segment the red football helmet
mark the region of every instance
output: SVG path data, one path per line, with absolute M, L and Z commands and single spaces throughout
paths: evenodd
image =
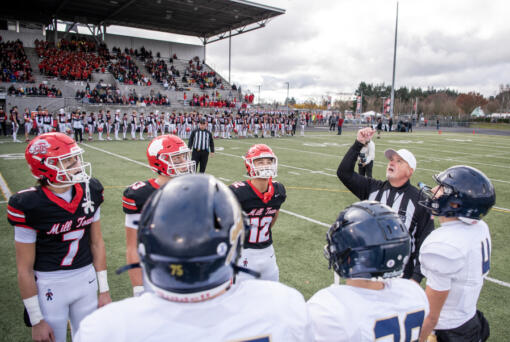
M 186 132 L 190 132 L 191 130 L 191 128 L 190 127 L 186 127 Z
M 183 140 L 176 136 L 172 135 L 162 135 L 155 138 L 149 143 L 147 150 L 147 156 L 150 166 L 153 171 L 166 176 L 177 176 L 191 173 L 195 173 L 196 163 L 191 160 L 191 152 Z
M 34 177 L 41 180 L 46 179 L 50 185 L 57 187 L 65 187 L 77 183 L 87 182 L 91 176 L 91 164 L 83 161 L 82 155 L 84 151 L 80 148 L 72 138 L 63 133 L 58 132 L 56 133 L 45 133 L 33 139 L 28 145 L 25 151 L 25 157 Z
M 264 144 L 256 144 L 251 147 L 243 158 L 245 162 L 246 169 L 249 177 L 254 178 L 273 178 L 277 176 L 277 167 L 278 161 L 276 156 L 271 149 L 271 148 Z M 263 158 L 269 158 L 273 161 L 269 164 L 255 166 L 254 161 Z

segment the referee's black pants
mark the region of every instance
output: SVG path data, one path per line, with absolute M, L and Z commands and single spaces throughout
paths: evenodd
M 372 178 L 373 162 L 372 160 L 371 162 L 364 166 L 362 164 L 358 163 L 358 174 L 364 176 L 371 178 Z
M 81 142 L 83 141 L 82 134 L 82 129 L 80 128 L 74 128 L 74 134 L 76 143 L 77 142 Z
M 193 149 L 192 154 L 192 159 L 196 164 L 196 168 L 198 172 L 203 173 L 205 172 L 208 160 L 209 152 L 206 150 L 201 150 L 199 151 L 195 149 Z M 200 169 L 199 167 L 200 164 Z

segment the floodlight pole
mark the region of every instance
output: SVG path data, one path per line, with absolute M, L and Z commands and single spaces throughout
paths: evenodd
M 228 81 L 230 85 L 231 83 L 231 44 L 232 32 L 230 28 L 229 33 L 229 77 Z
M 289 82 L 285 82 L 287 86 L 287 96 L 286 100 L 287 110 L 287 115 L 289 112 L 289 92 L 290 84 Z
M 258 85 L 258 105 L 260 105 L 260 99 L 261 85 Z
M 394 47 L 393 66 L 392 85 L 391 92 L 390 113 L 390 117 L 393 117 L 394 111 L 394 92 L 395 80 L 396 60 L 397 39 L 398 27 L 398 7 L 399 5 L 397 1 L 396 20 L 395 30 Z

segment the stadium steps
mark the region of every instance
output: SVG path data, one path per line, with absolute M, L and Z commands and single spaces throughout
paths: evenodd
M 153 79 L 151 75 L 147 70 L 144 62 L 134 56 L 131 56 L 131 60 L 136 64 L 139 69 L 140 73 L 148 78 L 152 84 L 152 85 L 159 86 L 159 83 Z
M 103 83 L 117 86 L 118 82 L 115 78 L 110 72 L 106 71 L 105 73 L 99 72 L 93 72 L 92 75 L 92 81 L 88 83 L 90 84 L 92 89 L 92 84 L 96 84 L 102 80 Z

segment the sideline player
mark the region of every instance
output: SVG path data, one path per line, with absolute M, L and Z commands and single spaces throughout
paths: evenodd
M 12 134 L 13 142 L 21 142 L 21 141 L 17 139 L 17 135 L 19 128 L 20 124 L 19 123 L 19 119 L 17 106 L 15 106 L 11 109 L 10 114 L 10 118 L 12 126 Z
M 395 211 L 386 205 L 373 201 L 364 201 L 355 203 L 342 211 L 327 233 L 327 242 L 324 253 L 335 273 L 346 279 L 346 285 L 334 284 L 316 293 L 307 303 L 313 326 L 314 341 L 377 341 L 381 340 L 402 341 L 417 341 L 423 321 L 429 310 L 427 298 L 422 288 L 414 280 L 400 279 L 411 250 L 411 239 L 407 229 Z
M 454 166 L 433 177 L 438 185 L 432 189 L 424 187 L 421 192 L 423 200 L 419 203 L 431 210 L 432 214 L 438 216 L 441 226 L 435 230 L 425 239 L 420 250 L 420 258 L 423 274 L 427 277 L 426 292 L 431 306 L 431 310 L 424 323 L 420 341 L 425 341 L 434 328 L 437 341 L 486 341 L 489 336 L 489 325 L 482 312 L 477 309 L 477 303 L 484 281 L 490 269 L 491 239 L 489 228 L 482 219 L 495 203 L 496 195 L 492 183 L 480 170 L 467 166 Z
M 89 316 L 82 322 L 76 338 L 76 342 L 103 341 L 203 341 L 216 342 L 233 341 L 284 342 L 311 341 L 310 323 L 303 296 L 295 290 L 277 282 L 251 280 L 233 284 L 233 279 L 240 268 L 234 265 L 240 254 L 245 231 L 248 227 L 238 203 L 230 190 L 213 176 L 201 174 L 183 176 L 171 181 L 155 194 L 145 206 L 141 216 L 138 236 L 140 241 L 139 254 L 144 277 L 152 292 L 111 304 Z
M 30 109 L 26 108 L 24 114 L 24 123 L 25 137 L 25 141 L 28 142 L 30 141 L 29 136 L 31 132 L 33 125 L 33 120 L 32 115 L 29 110 Z
M 247 173 L 250 179 L 246 181 L 232 183 L 230 187 L 239 201 L 243 210 L 247 213 L 250 222 L 251 228 L 246 237 L 242 257 L 239 261 L 241 266 L 249 268 L 261 273 L 261 279 L 279 281 L 279 271 L 272 242 L 272 228 L 277 219 L 280 207 L 286 199 L 285 187 L 280 182 L 273 182 L 273 178 L 277 176 L 277 157 L 266 144 L 256 144 L 249 149 L 244 158 Z M 240 274 L 237 280 L 243 280 L 250 276 Z
M 103 201 L 103 187 L 98 180 L 90 177 L 90 163 L 84 163 L 82 157 L 83 151 L 72 138 L 63 133 L 47 133 L 34 138 L 28 145 L 25 152 L 25 157 L 34 177 L 38 179 L 39 185 L 21 191 L 10 198 L 7 210 L 8 221 L 14 226 L 14 233 L 19 289 L 26 309 L 25 318 L 26 324 L 32 327 L 32 338 L 37 341 L 66 341 L 68 319 L 70 320 L 72 333 L 75 334 L 82 319 L 99 307 L 111 302 L 107 280 L 106 257 L 100 222 L 100 206 Z M 99 286 L 99 298 L 97 292 Z
M 164 185 L 174 177 L 181 175 L 195 172 L 195 162 L 191 160 L 191 153 L 187 146 L 179 137 L 171 135 L 162 135 L 152 140 L 149 144 L 146 152 L 149 164 L 152 170 L 158 174 L 156 178 L 134 183 L 125 190 L 122 198 L 123 208 L 125 214 L 126 247 L 127 245 L 126 255 L 127 263 L 131 264 L 139 262 L 137 250 L 137 236 L 138 224 L 143 206 L 154 191 Z M 133 294 L 136 296 L 140 295 L 144 290 L 142 278 L 142 273 L 140 269 L 133 269 L 129 271 L 130 278 L 133 288 Z

